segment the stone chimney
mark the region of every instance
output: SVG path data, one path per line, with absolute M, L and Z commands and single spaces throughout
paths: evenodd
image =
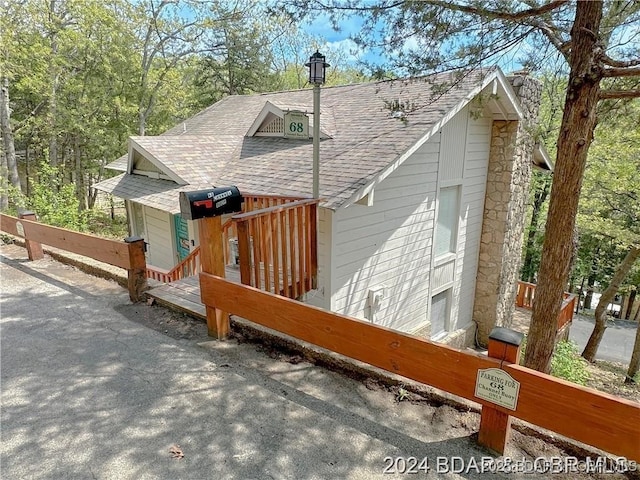
M 525 119 L 519 121 L 497 120 L 493 122 L 484 213 L 474 305 L 473 318 L 478 327 L 477 338 L 480 345 L 487 346 L 488 336 L 494 326 L 510 327 L 514 312 L 523 235 L 533 158 L 534 140 L 532 133 L 537 123 L 542 86 L 538 81 L 527 76 L 527 72 L 517 72 L 518 75 L 509 76 L 508 79 L 517 95 Z

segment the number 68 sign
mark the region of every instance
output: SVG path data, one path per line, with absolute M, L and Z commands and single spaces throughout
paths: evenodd
M 289 112 L 284 115 L 284 136 L 288 138 L 302 138 L 309 139 L 309 119 L 303 112 Z

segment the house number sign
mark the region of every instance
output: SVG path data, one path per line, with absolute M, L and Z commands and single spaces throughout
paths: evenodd
M 520 383 L 503 370 L 495 368 L 483 369 L 478 370 L 475 391 L 475 396 L 511 410 L 516 410 L 519 391 Z
M 296 111 L 285 113 L 284 118 L 284 136 L 287 138 L 302 138 L 309 139 L 309 118 L 304 113 Z

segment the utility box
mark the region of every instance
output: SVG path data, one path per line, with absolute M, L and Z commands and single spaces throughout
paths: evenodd
M 237 187 L 231 186 L 229 187 L 218 187 L 210 189 L 190 192 L 181 192 L 179 197 L 181 214 L 182 218 L 186 220 L 194 220 L 207 217 L 212 217 L 241 212 L 243 199 Z

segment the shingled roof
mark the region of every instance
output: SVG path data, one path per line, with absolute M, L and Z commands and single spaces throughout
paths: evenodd
M 382 175 L 387 174 L 422 143 L 441 128 L 443 124 L 494 80 L 499 82 L 514 115 L 518 115 L 519 109 L 513 92 L 499 69 L 476 70 L 465 75 L 447 74 L 411 79 L 322 88 L 321 130 L 330 138 L 322 138 L 320 148 L 320 192 L 324 206 L 333 209 L 353 203 L 363 191 Z M 201 187 L 205 185 L 237 185 L 241 191 L 259 194 L 310 196 L 312 181 L 312 140 L 262 136 L 246 136 L 267 102 L 284 111 L 312 105 L 312 89 L 294 91 L 227 97 L 159 136 L 131 137 L 133 148 L 165 166 L 177 183 Z M 147 196 L 142 203 L 173 212 L 177 211 L 178 196 L 174 189 L 184 189 L 171 182 L 142 178 L 135 179 L 136 185 L 131 184 L 131 172 L 100 183 L 96 188 L 130 199 Z M 166 196 L 160 202 L 157 190 L 165 187 Z M 110 166 L 120 169 L 125 165 L 121 159 Z M 131 197 L 137 188 L 138 197 Z

